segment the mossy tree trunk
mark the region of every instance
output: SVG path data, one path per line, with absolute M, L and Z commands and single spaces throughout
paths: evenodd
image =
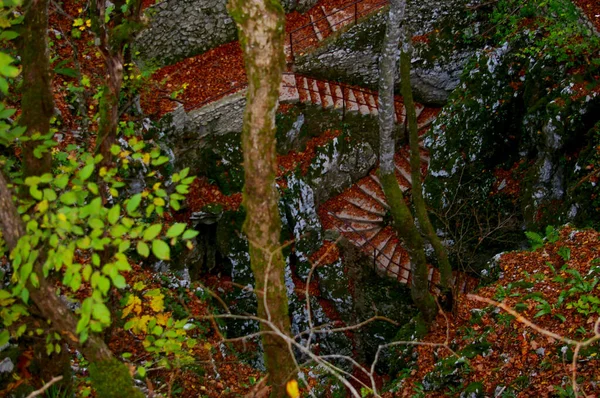
M 387 26 L 380 65 L 379 98 L 380 154 L 380 178 L 390 209 L 394 227 L 405 243 L 411 260 L 411 295 L 416 306 L 422 313 L 425 320 L 429 322 L 433 320 L 437 312 L 436 304 L 429 290 L 428 279 L 428 272 L 423 240 L 414 223 L 413 217 L 401 191 L 395 175 L 394 156 L 395 151 L 394 126 L 394 115 L 395 111 L 394 90 L 395 73 L 399 54 L 399 46 L 401 35 L 401 25 L 404 20 L 406 4 L 406 0 L 391 0 Z
M 416 112 L 410 80 L 411 44 L 410 33 L 405 23 L 404 32 L 404 37 L 400 59 L 401 92 L 403 97 L 407 118 L 408 133 L 410 146 L 410 160 L 412 183 L 412 199 L 419 224 L 425 235 L 433 247 L 438 261 L 441 279 L 441 287 L 443 292 L 447 294 L 452 294 L 452 269 L 448 257 L 447 251 L 439 239 L 429 217 L 426 204 L 423 195 L 421 177 L 421 160 L 419 146 L 419 138 Z
M 82 344 L 77 336 L 76 329 L 78 320 L 63 300 L 57 296 L 54 284 L 43 277 L 43 264 L 46 257 L 45 252 L 41 250 L 33 270 L 39 276 L 39 287 L 35 288 L 30 282 L 26 286 L 30 293 L 30 298 L 36 306 L 42 317 L 51 322 L 51 329 L 59 333 L 64 341 L 82 353 L 87 360 L 91 363 L 90 372 L 99 397 L 107 398 L 120 397 L 140 398 L 144 395 L 134 387 L 132 378 L 126 366 L 113 357 L 111 351 L 101 338 L 96 335 L 91 334 L 86 342 Z M 0 172 L 0 230 L 9 250 L 13 250 L 20 238 L 26 234 L 25 226 L 12 200 L 12 194 L 4 177 Z M 108 368 L 112 372 L 105 372 Z
M 283 47 L 285 14 L 279 0 L 229 0 L 229 10 L 237 25 L 243 51 L 246 70 L 249 82 L 242 136 L 245 176 L 244 203 L 247 213 L 244 228 L 249 240 L 251 264 L 255 280 L 258 303 L 258 314 L 261 318 L 268 319 L 283 333 L 290 334 L 287 294 L 284 281 L 285 264 L 280 245 L 281 222 L 278 209 L 278 195 L 275 184 L 276 166 L 275 114 L 278 100 L 279 88 L 285 63 Z M 286 397 L 286 382 L 295 376 L 295 362 L 291 348 L 285 340 L 271 333 L 265 333 L 262 338 L 272 397 Z M 261 327 L 264 332 L 272 332 L 264 323 Z
M 26 0 L 24 4 L 24 19 L 21 31 L 20 48 L 23 81 L 22 90 L 22 112 L 20 124 L 27 127 L 26 134 L 29 138 L 37 133 L 43 136 L 48 134 L 50 129 L 50 121 L 53 114 L 54 104 L 51 88 L 51 80 L 47 39 L 48 17 L 48 0 Z M 40 175 L 51 171 L 51 153 L 46 151 L 36 156 L 33 151 L 42 142 L 38 139 L 25 142 L 23 146 L 23 170 L 25 176 Z

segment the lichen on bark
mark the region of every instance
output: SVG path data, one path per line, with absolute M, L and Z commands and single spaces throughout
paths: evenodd
M 422 313 L 425 320 L 431 322 L 435 317 L 437 310 L 435 302 L 429 291 L 427 272 L 427 265 L 422 238 L 414 223 L 413 217 L 408 206 L 405 201 L 394 172 L 394 163 L 395 141 L 393 136 L 394 126 L 393 116 L 395 112 L 394 91 L 394 79 L 398 56 L 398 51 L 401 34 L 401 25 L 404 19 L 406 4 L 406 0 L 392 0 L 390 4 L 389 19 L 384 40 L 384 50 L 380 63 L 379 100 L 380 146 L 380 178 L 387 201 L 389 205 L 394 227 L 405 243 L 411 260 L 411 295 L 416 306 Z
M 255 279 L 259 317 L 267 319 L 282 333 L 290 334 L 287 297 L 284 281 L 284 270 L 285 264 L 280 245 L 281 222 L 278 209 L 278 195 L 275 184 L 276 168 L 275 116 L 279 87 L 285 62 L 283 49 L 285 15 L 278 0 L 231 0 L 227 6 L 237 25 L 249 83 L 242 135 L 242 146 L 244 154 L 245 181 L 244 190 L 244 206 L 247 212 L 244 229 L 249 241 L 251 264 Z M 265 333 L 262 338 L 272 397 L 286 397 L 285 387 L 287 382 L 295 376 L 295 362 L 289 343 L 272 333 Z M 264 332 L 272 332 L 271 328 L 263 323 L 261 327 Z

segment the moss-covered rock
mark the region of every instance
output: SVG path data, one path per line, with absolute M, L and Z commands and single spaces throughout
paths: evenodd
M 144 394 L 139 390 L 133 386 L 132 379 L 130 375 L 129 370 L 125 364 L 114 358 L 108 361 L 96 362 L 92 362 L 89 367 L 90 378 L 99 398 L 143 398 Z
M 471 254 L 471 263 L 484 264 L 494 253 L 515 245 L 522 228 L 536 229 L 549 223 L 557 225 L 572 220 L 588 225 L 599 218 L 579 215 L 577 209 L 599 209 L 589 194 L 593 181 L 586 180 L 586 168 L 597 170 L 597 163 L 594 153 L 597 140 L 594 127 L 598 122 L 600 111 L 599 82 L 600 66 L 587 60 L 598 47 L 598 39 L 580 23 L 572 4 L 558 1 L 565 8 L 550 19 L 544 18 L 549 12 L 524 7 L 521 17 L 530 21 L 526 30 L 517 22 L 508 35 L 497 34 L 493 44 L 480 51 L 470 62 L 462 78 L 462 82 L 438 117 L 426 142 L 432 152 L 429 177 L 426 182 L 427 197 L 448 230 L 450 238 Z M 587 41 L 590 45 L 581 47 L 570 45 L 574 42 Z M 557 31 L 566 37 L 558 42 L 553 36 Z M 470 229 L 477 224 L 480 229 Z

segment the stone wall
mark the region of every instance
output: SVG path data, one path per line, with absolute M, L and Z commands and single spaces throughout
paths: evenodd
M 200 150 L 208 144 L 215 135 L 222 135 L 232 132 L 241 132 L 243 122 L 243 114 L 246 102 L 246 89 L 230 95 L 201 108 L 186 113 L 180 105 L 172 114 L 172 128 L 168 135 L 169 146 L 173 149 L 177 168 L 189 167 L 195 172 L 198 168 Z
M 387 18 L 384 10 L 361 24 L 354 26 L 327 45 L 305 55 L 296 58 L 296 70 L 301 73 L 329 80 L 339 80 L 350 83 L 377 89 L 379 73 L 378 66 Z M 443 104 L 452 90 L 458 85 L 463 68 L 466 62 L 474 52 L 469 48 L 455 49 L 454 44 L 440 38 L 430 40 L 428 35 L 428 40 L 417 41 L 412 62 L 411 80 L 415 95 L 419 101 L 429 104 Z M 454 0 L 448 1 L 430 0 L 422 2 L 410 2 L 407 18 L 414 36 L 421 37 L 435 30 L 441 31 L 441 27 L 455 24 L 464 9 L 465 0 Z
M 172 64 L 182 59 L 200 54 L 223 44 L 236 40 L 237 36 L 235 24 L 226 9 L 227 0 L 165 0 L 149 8 L 146 12 L 150 19 L 149 27 L 143 31 L 136 41 L 135 46 L 139 61 L 148 62 L 160 66 Z M 303 12 L 313 6 L 317 0 L 283 0 L 284 6 L 288 12 L 295 10 Z

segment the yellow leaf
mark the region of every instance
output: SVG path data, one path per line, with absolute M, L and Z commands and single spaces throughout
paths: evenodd
M 299 388 L 298 384 L 296 380 L 291 380 L 287 383 L 286 388 L 286 390 L 290 398 L 299 398 L 300 396 Z
M 167 323 L 170 317 L 169 314 L 165 313 L 161 313 L 156 315 L 157 324 L 160 325 L 165 326 Z
M 143 315 L 138 321 L 136 325 L 134 327 L 134 332 L 137 333 L 142 332 L 146 333 L 147 331 L 147 326 L 148 322 L 152 319 L 152 317 L 148 315 Z
M 130 295 L 126 304 L 125 309 L 124 307 L 122 318 L 126 318 L 132 312 L 138 315 L 140 314 L 142 309 L 141 306 L 141 299 L 138 297 L 134 295 Z
M 151 297 L 151 301 L 150 305 L 153 311 L 156 312 L 162 312 L 164 309 L 164 297 L 162 294 L 155 296 Z
M 150 160 L 150 153 L 145 153 L 143 156 L 143 161 L 145 164 L 149 164 Z

